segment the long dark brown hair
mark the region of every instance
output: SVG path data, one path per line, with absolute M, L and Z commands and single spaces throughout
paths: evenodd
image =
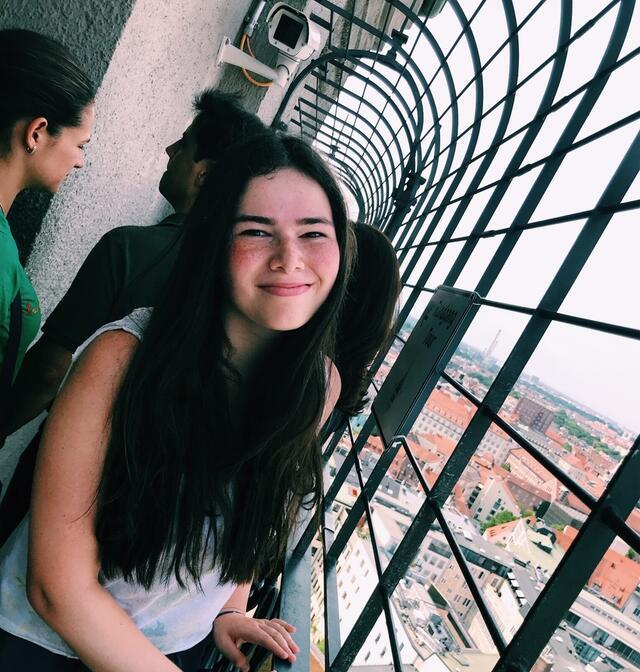
M 270 133 L 234 148 L 215 163 L 187 220 L 182 246 L 167 294 L 154 311 L 143 339 L 134 355 L 113 406 L 110 440 L 97 496 L 96 530 L 103 573 L 110 578 L 121 574 L 148 587 L 154 579 L 175 575 L 180 583 L 191 578 L 197 583 L 203 572 L 217 564 L 223 581 L 243 582 L 277 573 L 301 505 L 317 506 L 321 495 L 321 461 L 316 436 L 325 401 L 327 382 L 325 356 L 333 354 L 337 318 L 346 283 L 349 261 L 347 216 L 340 190 L 328 167 L 308 145 L 293 138 L 278 138 Z M 241 382 L 246 393 L 243 418 L 231 417 L 227 382 L 238 375 L 229 362 L 230 344 L 224 330 L 223 313 L 229 297 L 228 262 L 232 228 L 240 200 L 251 178 L 291 167 L 317 182 L 328 196 L 341 257 L 340 269 L 331 293 L 307 324 L 295 330 L 282 333 L 249 379 Z
M 340 397 L 336 405 L 337 409 L 348 415 L 355 415 L 361 412 L 366 400 L 366 394 L 369 382 L 368 370 L 374 359 L 390 347 L 393 337 L 395 309 L 401 286 L 397 256 L 389 239 L 379 230 L 363 223 L 356 223 L 353 227 L 356 241 L 357 255 L 349 281 L 339 324 L 336 348 L 336 364 L 341 376 L 342 385 Z

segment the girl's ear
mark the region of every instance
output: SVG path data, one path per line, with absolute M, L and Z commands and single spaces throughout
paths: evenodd
M 25 149 L 30 155 L 41 145 L 43 138 L 48 126 L 48 122 L 46 118 L 42 117 L 38 117 L 31 120 L 25 127 L 23 138 Z

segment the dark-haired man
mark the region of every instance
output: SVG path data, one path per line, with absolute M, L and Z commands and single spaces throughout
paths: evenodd
M 181 138 L 166 148 L 169 159 L 158 188 L 176 212 L 155 226 L 122 226 L 107 232 L 87 256 L 67 292 L 43 326 L 43 336 L 27 353 L 13 388 L 8 430 L 9 434 L 37 416 L 50 405 L 70 365 L 74 351 L 101 326 L 125 316 L 138 307 L 154 306 L 168 279 L 178 252 L 183 219 L 195 200 L 206 175 L 210 161 L 215 161 L 226 149 L 253 136 L 266 132 L 266 128 L 256 116 L 245 111 L 235 97 L 208 89 L 194 99 L 196 116 Z M 36 436 L 22 456 L 0 507 L 0 546 L 27 510 L 38 440 Z

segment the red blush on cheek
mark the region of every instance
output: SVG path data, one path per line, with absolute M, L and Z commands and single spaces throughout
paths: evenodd
M 265 256 L 265 251 L 263 246 L 256 245 L 254 241 L 246 240 L 235 240 L 231 246 L 229 258 L 229 267 L 232 274 L 236 271 L 239 272 L 245 272 L 250 269 L 254 268 L 264 262 Z

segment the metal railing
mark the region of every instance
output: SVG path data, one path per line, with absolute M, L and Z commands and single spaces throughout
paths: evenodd
M 468 322 L 425 377 L 419 395 L 407 404 L 407 418 L 394 436 L 385 438 L 374 402 L 357 433 L 351 422 L 325 444 L 325 462 L 337 471 L 327 479 L 322 533 L 307 528 L 291 554 L 295 591 L 284 589 L 283 600 L 298 616 L 308 608 L 309 591 L 300 589 L 309 580 L 313 540 L 322 555 L 324 583 L 324 667 L 329 672 L 348 670 L 382 614 L 385 621 L 392 667 L 402 670 L 397 621 L 392 614 L 392 598 L 431 529 L 437 526 L 443 533 L 496 652 L 494 672 L 530 670 L 616 536 L 640 555 L 640 537 L 626 522 L 639 497 L 640 455 L 638 438 L 599 496 L 580 484 L 500 413 L 551 326 L 569 325 L 581 334 L 595 333 L 640 343 L 640 329 L 621 320 L 617 324 L 561 310 L 611 223 L 640 207 L 640 200 L 627 195 L 640 170 L 640 105 L 595 128 L 589 123 L 607 95 L 612 77 L 627 77 L 629 95 L 637 91 L 639 45 L 628 42 L 639 19 L 634 0 L 611 0 L 585 16 L 585 8 L 566 0 L 516 3 L 511 0 L 448 1 L 439 17 L 418 16 L 422 2 L 381 1 L 378 23 L 367 22 L 367 3 L 354 0 L 344 6 L 325 0 L 312 3 L 311 19 L 330 34 L 325 52 L 299 72 L 287 93 L 274 122 L 313 139 L 335 167 L 357 204 L 359 218 L 383 230 L 393 241 L 400 261 L 404 289 L 398 323 L 405 336 L 439 284 L 458 289 L 462 275 L 483 241 L 497 242 L 471 289 L 475 291 L 470 324 L 487 308 L 522 319 L 522 328 L 482 399 L 448 371 L 452 351 L 464 338 Z M 506 638 L 442 509 L 492 426 L 497 426 L 586 508 L 586 522 L 513 635 Z M 448 461 L 430 487 L 407 438 L 414 419 L 434 387 L 445 383 L 474 409 Z M 490 295 L 523 237 L 535 231 L 559 231 L 569 225 L 579 228 L 535 305 L 498 300 Z M 566 159 L 579 150 L 594 158 L 597 142 L 622 135 L 630 140 L 599 194 L 585 184 L 582 208 L 549 216 L 537 214 L 551 185 L 559 179 Z M 383 563 L 372 517 L 372 503 L 395 458 L 404 454 L 423 500 L 396 550 Z M 341 636 L 337 564 L 351 537 L 362 529 L 375 569 L 375 585 L 347 636 Z M 524 65 L 533 46 L 525 31 L 546 12 L 544 25 L 556 44 L 548 53 L 537 53 L 536 66 L 527 71 Z M 568 76 L 574 48 L 602 42 L 598 64 L 580 80 Z M 358 493 L 337 526 L 333 510 L 342 487 L 351 482 Z M 531 158 L 552 119 L 565 115 L 552 147 Z M 374 435 L 383 445 L 373 469 L 366 476 L 362 461 L 364 447 Z M 535 80 L 541 90 L 525 116 L 513 116 L 525 88 Z M 514 197 L 519 183 L 518 204 L 506 220 L 495 217 Z M 633 307 L 639 286 L 619 288 Z M 487 48 L 487 14 L 493 11 L 492 46 Z M 460 53 L 464 55 L 472 76 L 459 73 Z M 290 118 L 281 118 L 294 96 L 298 98 Z M 407 339 L 399 333 L 394 348 L 401 353 Z M 308 670 L 309 658 L 293 665 Z M 335 460 L 337 446 L 348 453 Z

